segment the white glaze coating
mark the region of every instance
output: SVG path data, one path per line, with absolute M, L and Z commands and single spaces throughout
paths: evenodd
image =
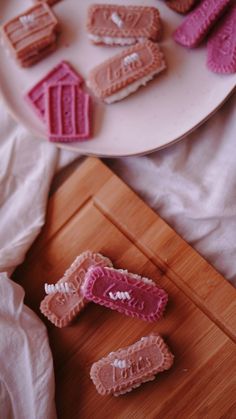
M 123 26 L 123 22 L 122 20 L 116 12 L 113 12 L 111 15 L 111 19 L 113 22 L 114 23 L 120 28 Z
M 122 369 L 122 368 L 126 368 L 127 367 L 127 363 L 126 360 L 115 359 L 112 364 L 114 367 Z
M 131 45 L 137 42 L 137 41 L 142 42 L 146 39 L 143 37 L 136 38 L 134 37 L 116 37 L 102 36 L 94 35 L 90 33 L 88 35 L 89 39 L 95 43 L 104 43 L 110 45 L 116 44 L 121 45 Z
M 29 15 L 20 16 L 19 19 L 22 25 L 26 27 L 29 26 L 30 26 L 34 23 L 35 19 L 34 15 L 33 14 L 29 14 Z
M 118 300 L 116 299 L 124 300 L 128 299 L 129 301 L 131 298 L 129 292 L 125 291 L 126 292 L 123 292 L 118 291 L 114 293 L 110 292 L 109 293 L 109 297 L 113 300 Z
M 123 59 L 124 65 L 126 66 L 138 60 L 139 58 L 139 54 L 137 53 L 133 53 L 127 56 Z
M 47 284 L 47 282 L 44 286 L 45 292 L 47 294 L 58 293 L 56 292 L 63 293 L 69 293 L 73 292 L 73 290 L 66 281 L 65 283 Z

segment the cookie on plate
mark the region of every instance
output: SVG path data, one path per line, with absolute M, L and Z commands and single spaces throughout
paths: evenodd
M 135 43 L 147 39 L 154 41 L 159 41 L 161 34 L 161 21 L 158 9 L 154 7 L 132 6 L 124 6 L 112 4 L 95 4 L 88 7 L 87 28 L 88 35 L 92 42 L 97 43 L 101 43 L 109 45 L 130 45 Z
M 207 45 L 207 64 L 209 69 L 216 73 L 226 74 L 235 73 L 236 71 L 236 5 L 232 5 L 232 6 L 228 13 L 224 16 L 215 29 L 209 39 Z
M 91 137 L 91 97 L 80 88 L 78 84 L 67 82 L 51 84 L 45 85 L 46 114 L 45 112 L 48 131 L 48 137 L 51 142 L 63 142 L 65 143 L 79 141 L 87 139 Z
M 205 37 L 209 31 L 219 18 L 226 10 L 229 7 L 231 0 L 203 0 L 193 11 L 189 13 L 182 23 L 175 31 L 173 35 L 175 41 L 181 45 L 190 48 L 197 47 Z
M 41 2 L 27 10 L 5 23 L 2 27 L 2 33 L 5 44 L 9 49 L 12 55 L 22 67 L 27 67 L 34 64 L 55 50 L 57 37 L 59 30 L 59 23 L 56 17 L 50 8 L 46 3 Z
M 135 91 L 140 87 L 150 81 L 155 76 L 166 68 L 166 64 L 163 52 L 161 50 L 158 44 L 150 41 L 145 41 L 131 46 L 92 69 L 88 77 L 87 82 L 88 87 L 91 89 L 95 96 L 107 103 L 111 103 L 122 99 Z
M 49 72 L 35 85 L 29 90 L 25 96 L 25 99 L 43 121 L 45 120 L 45 85 L 51 84 L 55 84 L 59 82 L 66 83 L 68 82 L 78 84 L 80 87 L 83 82 L 81 75 L 75 71 L 69 63 L 65 61 L 62 61 Z

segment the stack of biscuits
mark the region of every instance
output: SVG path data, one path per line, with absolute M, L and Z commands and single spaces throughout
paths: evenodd
M 2 30 L 3 39 L 8 47 L 11 53 L 18 63 L 23 67 L 28 67 L 34 64 L 56 49 L 56 42 L 59 29 L 59 22 L 49 6 L 44 2 L 39 2 L 39 3 L 7 22 L 3 25 Z

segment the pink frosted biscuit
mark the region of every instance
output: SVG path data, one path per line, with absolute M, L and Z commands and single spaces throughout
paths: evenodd
M 190 48 L 198 46 L 203 39 L 217 20 L 230 4 L 231 0 L 203 0 L 198 7 L 197 7 L 187 16 L 183 22 L 175 31 L 173 35 L 175 41 L 182 45 Z
M 90 372 L 90 376 L 98 392 L 102 395 L 107 395 L 112 394 L 116 396 L 126 393 L 146 382 L 154 380 L 156 375 L 161 372 L 170 368 L 173 363 L 174 357 L 162 338 L 158 335 L 150 335 L 143 338 L 130 346 L 111 353 L 106 357 L 93 364 Z
M 136 91 L 139 87 L 143 86 L 166 68 L 165 58 L 158 44 L 149 41 L 145 41 L 129 47 L 118 54 L 107 60 L 91 70 L 87 80 L 87 84 L 94 94 L 96 96 L 107 103 L 112 103 L 121 99 Z
M 49 140 L 53 142 L 71 142 L 83 140 L 89 138 L 91 134 L 91 100 L 90 96 L 82 91 L 77 84 L 71 83 L 58 83 L 45 86 L 46 90 L 46 112 Z
M 130 45 L 135 43 L 138 41 L 148 39 L 155 41 L 159 40 L 161 33 L 161 24 L 160 15 L 158 9 L 154 7 L 132 6 L 127 6 L 112 4 L 94 4 L 89 7 L 87 22 L 87 29 L 89 38 L 95 43 L 102 43 L 110 45 L 116 44 L 123 45 Z
M 170 0 L 166 1 L 166 3 L 168 6 L 168 7 L 177 12 L 183 14 L 189 12 L 197 2 L 199 0 Z
M 112 266 L 111 261 L 107 258 L 98 253 L 94 253 L 90 251 L 87 251 L 78 256 L 64 275 L 57 283 L 59 285 L 67 283 L 71 292 L 57 292 L 47 295 L 42 301 L 40 305 L 40 310 L 50 321 L 58 327 L 64 327 L 70 324 L 78 314 L 84 307 L 87 302 L 82 293 L 81 292 L 81 288 L 88 268 L 92 266 Z
M 168 299 L 168 295 L 164 290 L 157 287 L 154 282 L 149 279 L 120 270 L 116 270 L 111 268 L 91 267 L 87 272 L 83 286 L 84 295 L 86 299 L 107 307 L 129 316 L 136 317 L 143 320 L 150 321 L 158 320 L 163 314 Z
M 46 3 L 41 2 L 18 15 L 3 25 L 2 30 L 3 38 L 6 44 L 9 48 L 12 54 L 21 66 L 25 67 L 34 64 L 46 55 L 46 52 L 51 52 L 56 45 L 56 40 L 59 29 L 59 24 L 56 17 Z
M 209 68 L 214 72 L 219 73 L 236 73 L 236 5 L 234 5 L 224 17 L 212 34 L 207 44 L 207 64 Z
M 39 117 L 44 121 L 45 113 L 45 84 L 55 84 L 59 82 L 67 83 L 67 82 L 76 84 L 80 85 L 84 82 L 82 78 L 67 62 L 63 61 L 55 67 L 48 73 L 34 86 L 31 89 L 26 95 L 25 98 L 32 107 L 36 112 Z

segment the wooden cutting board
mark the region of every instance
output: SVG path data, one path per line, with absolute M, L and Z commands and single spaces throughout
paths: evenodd
M 62 329 L 56 328 L 41 316 L 48 328 L 49 338 L 54 360 L 56 381 L 56 400 L 58 417 L 62 419 L 89 419 L 104 418 L 139 419 L 159 418 L 167 419 L 180 418 L 235 419 L 236 415 L 236 297 L 236 290 L 157 215 L 132 191 L 98 159 L 88 158 L 50 198 L 48 206 L 46 225 L 28 254 L 24 264 L 15 272 L 15 280 L 22 284 L 26 293 L 25 302 L 39 314 L 39 304 L 44 295 L 44 283 L 55 283 L 79 253 L 88 249 L 100 252 L 109 257 L 117 268 L 125 268 L 131 271 L 152 278 L 169 293 L 169 301 L 164 319 L 153 324 L 130 318 L 91 303 L 72 326 Z M 153 382 L 147 383 L 127 395 L 116 397 L 98 395 L 89 375 L 90 368 L 93 362 L 121 347 L 127 346 L 151 332 L 158 332 L 163 336 L 175 355 L 175 361 L 172 369 L 159 375 Z

